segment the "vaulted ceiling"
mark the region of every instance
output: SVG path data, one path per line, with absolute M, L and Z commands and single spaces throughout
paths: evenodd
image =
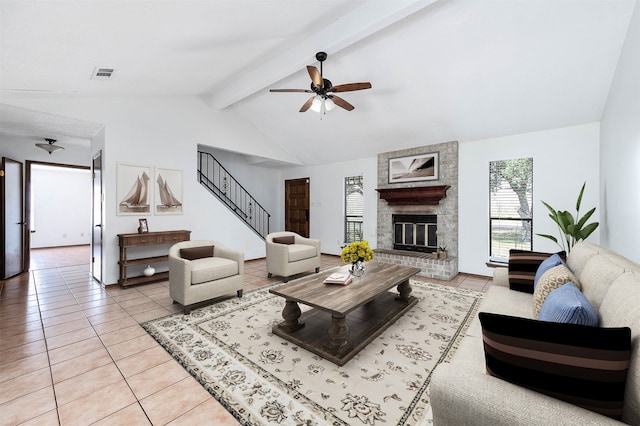
M 39 121 L 5 105 L 17 97 L 78 97 L 199 95 L 215 109 L 230 109 L 304 164 L 320 164 L 409 147 L 453 140 L 468 141 L 599 121 L 636 0 L 432 0 L 414 1 L 392 0 L 352 1 L 312 0 L 213 0 L 199 1 L 0 1 L 0 104 L 0 133 L 30 135 Z M 269 93 L 270 88 L 309 89 L 310 80 L 305 65 L 319 66 L 314 54 L 325 50 L 324 76 L 336 84 L 370 81 L 373 89 L 339 94 L 356 108 L 351 112 L 338 108 L 323 115 L 310 111 L 298 112 L 310 93 Z M 70 119 L 65 137 L 84 137 L 87 130 Z M 95 67 L 116 69 L 109 80 L 91 79 Z

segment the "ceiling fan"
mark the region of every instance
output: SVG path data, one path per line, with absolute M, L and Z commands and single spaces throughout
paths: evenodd
M 348 111 L 352 111 L 355 107 L 343 99 L 333 94 L 334 93 L 371 89 L 371 83 L 367 82 L 354 83 L 338 85 L 334 86 L 331 81 L 323 77 L 322 68 L 324 62 L 327 58 L 326 52 L 318 52 L 315 57 L 320 63 L 320 71 L 314 66 L 307 66 L 307 70 L 310 76 L 312 81 L 309 89 L 270 89 L 270 92 L 296 92 L 315 93 L 315 95 L 308 99 L 301 108 L 299 112 L 304 112 L 310 109 L 319 112 L 324 112 L 333 109 L 336 105 Z

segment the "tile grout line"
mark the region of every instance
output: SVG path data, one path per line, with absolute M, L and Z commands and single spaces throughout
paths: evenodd
M 51 381 L 51 388 L 52 388 L 58 425 L 61 425 L 61 422 L 59 409 L 58 400 L 55 387 L 51 361 L 44 323 L 42 315 L 42 311 L 40 307 L 40 298 L 37 281 L 36 274 L 31 270 L 28 272 L 30 277 L 33 277 L 33 282 L 37 305 L 38 305 L 38 312 L 42 329 L 42 333 L 44 344 L 45 351 L 47 356 L 47 360 L 49 369 L 49 374 Z M 30 419 L 29 420 L 35 419 L 37 416 Z M 59 271 L 55 271 L 59 274 Z

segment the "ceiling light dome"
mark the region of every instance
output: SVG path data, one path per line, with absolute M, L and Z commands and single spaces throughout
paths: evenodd
M 35 145 L 40 148 L 46 151 L 51 155 L 54 152 L 58 150 L 64 150 L 65 148 L 61 146 L 53 144 L 58 141 L 57 140 L 48 138 L 43 139 L 49 143 L 36 143 Z

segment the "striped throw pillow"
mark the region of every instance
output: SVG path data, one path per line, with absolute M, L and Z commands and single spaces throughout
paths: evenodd
M 482 312 L 478 315 L 481 321 L 487 373 L 502 379 L 615 419 L 621 419 L 626 378 L 631 350 L 631 331 L 629 327 L 615 328 L 602 328 L 580 325 L 548 322 Z
M 549 253 L 511 249 L 509 254 L 508 273 L 510 289 L 529 293 L 533 293 L 536 273 L 541 263 L 554 253 Z M 557 253 L 562 260 L 566 262 L 566 252 L 562 251 Z

